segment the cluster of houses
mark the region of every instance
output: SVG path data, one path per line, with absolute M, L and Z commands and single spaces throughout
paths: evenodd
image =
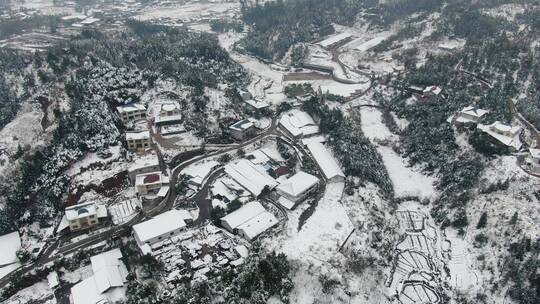
M 467 106 L 457 113 L 448 118 L 448 122 L 455 124 L 457 126 L 463 126 L 476 125 L 476 128 L 485 134 L 494 142 L 507 147 L 510 151 L 517 152 L 522 151 L 524 145 L 521 137 L 523 133 L 523 128 L 518 125 L 511 125 L 496 121 L 490 124 L 486 124 L 482 123 L 484 118 L 490 113 L 486 110 L 480 109 L 473 106 Z M 524 161 L 525 169 L 536 175 L 540 174 L 540 149 L 533 143 L 526 156 Z
M 123 257 L 120 249 L 114 249 L 91 257 L 90 259 L 91 263 L 92 275 L 74 285 L 71 289 L 70 302 L 74 304 L 86 304 L 109 303 L 114 303 L 125 299 L 125 295 L 127 287 L 127 281 L 128 271 L 122 259 Z
M 517 125 L 511 125 L 505 124 L 499 121 L 496 121 L 490 124 L 483 124 L 483 119 L 488 115 L 489 111 L 478 108 L 474 106 L 467 106 L 457 113 L 449 117 L 447 121 L 456 125 L 457 126 L 463 126 L 476 125 L 476 128 L 484 133 L 495 142 L 503 145 L 514 151 L 519 151 L 522 147 L 523 144 L 520 137 L 523 131 L 521 127 Z
M 204 280 L 210 271 L 217 271 L 241 265 L 248 255 L 249 251 L 245 245 L 239 244 L 237 240 L 231 237 L 215 226 L 210 224 L 194 229 L 186 230 L 179 234 L 167 239 L 153 244 L 151 255 L 162 263 L 164 271 L 163 276 L 164 282 L 169 289 L 174 289 L 177 285 L 186 280 Z
M 117 107 L 118 116 L 129 130 L 125 135 L 126 143 L 128 150 L 134 153 L 133 162 L 127 171 L 130 182 L 134 188 L 138 202 L 134 202 L 130 199 L 120 202 L 120 206 L 114 205 L 108 208 L 113 212 L 108 212 L 106 206 L 94 201 L 88 201 L 65 208 L 65 214 L 57 228 L 56 232 L 67 231 L 83 231 L 107 222 L 111 217 L 114 224 L 118 224 L 136 212 L 145 203 L 153 203 L 167 196 L 170 190 L 169 177 L 161 168 L 158 157 L 152 148 L 152 138 L 149 125 L 158 133 L 163 126 L 168 126 L 180 123 L 182 118 L 179 103 L 165 99 L 154 102 L 150 108 L 138 103 L 124 105 Z

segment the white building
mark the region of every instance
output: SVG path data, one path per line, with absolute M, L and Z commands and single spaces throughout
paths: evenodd
M 241 140 L 245 139 L 247 137 L 252 136 L 255 132 L 255 126 L 256 120 L 251 118 L 247 118 L 249 119 L 244 119 L 237 122 L 230 126 L 229 129 L 230 134 L 234 139 Z
M 490 125 L 478 124 L 477 128 L 486 133 L 499 142 L 503 144 L 516 151 L 521 150 L 522 144 L 520 137 L 522 130 L 521 126 L 513 126 L 504 124 L 498 121 L 497 121 Z
M 307 143 L 308 149 L 324 175 L 328 181 L 335 182 L 343 181 L 345 179 L 345 175 L 341 169 L 339 165 L 335 159 L 322 143 L 314 141 Z
M 148 154 L 141 157 L 137 158 L 133 161 L 131 166 L 128 169 L 128 175 L 132 184 L 135 184 L 135 180 L 137 175 L 153 172 L 160 171 L 159 159 L 158 159 L 157 155 L 153 154 Z
M 297 203 L 305 199 L 307 195 L 313 191 L 317 186 L 320 180 L 316 177 L 307 173 L 301 171 L 284 181 L 278 186 L 276 188 L 277 192 L 281 197 L 279 201 L 282 205 L 288 209 L 292 209 Z
M 151 172 L 137 175 L 135 179 L 135 189 L 137 194 L 142 195 L 153 194 L 157 194 L 161 189 L 169 184 L 169 177 L 164 175 L 161 171 L 157 171 L 155 172 Z
M 246 204 L 239 209 L 229 214 L 221 219 L 221 223 L 224 228 L 247 239 L 248 241 L 252 241 L 256 237 L 265 231 L 269 229 L 278 223 L 278 221 L 273 214 L 269 213 L 259 202 L 254 201 Z
M 17 251 L 21 250 L 21 240 L 17 231 L 0 236 L 0 279 L 21 266 L 21 265 L 17 256 Z
M 193 219 L 188 211 L 174 209 L 161 214 L 160 214 L 149 220 L 145 221 L 133 226 L 134 237 L 143 254 L 151 253 L 151 245 L 156 243 L 173 237 L 181 233 L 185 229 L 187 224 L 193 221 Z
M 423 91 L 423 95 L 429 97 L 433 96 L 437 96 L 441 94 L 442 92 L 442 88 L 438 86 L 427 86 Z
M 348 33 L 342 33 L 334 35 L 333 35 L 325 39 L 318 43 L 321 47 L 326 48 L 332 48 L 346 41 L 347 40 L 352 38 L 352 35 Z
M 125 298 L 126 287 L 128 271 L 125 265 L 122 261 L 122 254 L 120 249 L 114 249 L 95 256 L 91 257 L 91 264 L 93 275 L 71 287 L 71 303 L 76 304 L 97 304 L 114 303 Z
M 116 108 L 118 112 L 120 117 L 124 123 L 132 122 L 146 119 L 146 107 L 142 104 L 137 103 L 133 103 L 131 104 L 119 106 Z
M 255 99 L 250 99 L 243 101 L 248 105 L 253 109 L 256 110 L 261 110 L 269 107 L 270 105 L 270 104 L 264 101 L 259 100 Z
M 179 103 L 175 101 L 169 100 L 159 101 L 154 104 L 149 110 L 149 116 L 152 116 L 154 119 L 154 124 L 157 126 L 171 125 L 179 123 L 182 121 L 182 117 L 181 110 Z
M 480 120 L 489 112 L 486 110 L 480 109 L 473 106 L 468 106 L 463 109 L 457 114 L 455 118 L 455 122 L 459 124 L 463 124 L 472 123 L 476 124 L 480 122 Z
M 249 192 L 255 196 L 259 195 L 266 186 L 270 189 L 275 188 L 278 184 L 274 179 L 260 168 L 259 168 L 247 159 L 242 159 L 234 163 L 228 164 L 225 167 L 225 171 L 230 177 L 244 188 Z
M 293 138 L 299 138 L 314 135 L 319 133 L 319 128 L 310 115 L 305 112 L 295 109 L 294 109 L 282 114 L 284 115 L 280 118 L 279 125 L 287 134 Z
M 83 203 L 68 207 L 65 210 L 65 218 L 71 231 L 76 231 L 90 228 L 99 224 L 100 220 L 107 217 L 107 210 L 105 206 L 101 205 L 98 206 L 95 202 L 85 202 Z
M 148 131 L 141 131 L 137 132 L 126 132 L 126 138 L 128 149 L 128 150 L 136 152 L 143 152 L 150 148 L 152 142 L 151 139 L 150 132 Z
M 532 148 L 529 150 L 531 166 L 531 171 L 532 171 L 537 174 L 540 174 L 540 149 Z

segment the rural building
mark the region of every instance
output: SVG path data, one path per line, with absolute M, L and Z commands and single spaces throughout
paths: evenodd
M 239 94 L 244 101 L 250 100 L 254 98 L 253 97 L 251 93 L 247 91 L 239 90 Z
M 532 148 L 529 150 L 529 154 L 531 165 L 531 170 L 533 173 L 540 174 L 540 149 Z
M 251 241 L 260 234 L 277 224 L 278 222 L 274 215 L 269 212 L 257 201 L 253 201 L 244 205 L 239 209 L 229 214 L 221 219 L 221 223 L 223 227 L 232 233 L 240 235 L 249 241 Z
M 436 96 L 440 95 L 442 92 L 442 88 L 438 86 L 427 86 L 423 91 L 423 96 L 429 97 Z
M 333 35 L 331 36 L 326 39 L 325 39 L 318 43 L 321 47 L 328 49 L 330 49 L 335 47 L 343 43 L 344 43 L 352 38 L 352 35 L 348 33 L 339 33 L 341 34 Z
M 335 159 L 322 143 L 314 141 L 307 143 L 307 147 L 321 171 L 327 180 L 331 182 L 337 182 L 345 180 L 345 175 L 339 166 Z
M 242 140 L 251 136 L 255 134 L 255 124 L 256 120 L 254 119 L 248 118 L 250 119 L 244 119 L 235 123 L 229 127 L 229 130 L 231 137 L 237 140 Z
M 148 154 L 140 158 L 137 158 L 128 169 L 128 175 L 131 183 L 135 185 L 136 176 L 139 175 L 152 172 L 160 171 L 159 158 L 154 154 Z
M 93 275 L 74 285 L 71 289 L 70 302 L 74 304 L 93 304 L 114 303 L 124 299 L 126 290 L 128 270 L 122 260 L 122 254 L 120 249 L 114 249 L 91 257 L 91 266 Z
M 131 122 L 133 122 L 146 119 L 146 107 L 142 104 L 137 103 L 133 103 L 131 104 L 119 106 L 116 108 L 119 115 L 124 124 Z
M 174 209 L 161 214 L 160 214 L 149 220 L 145 221 L 133 226 L 134 237 L 143 254 L 151 253 L 151 245 L 156 243 L 173 237 L 185 230 L 187 224 L 191 223 L 193 219 L 187 210 L 180 210 Z
M 301 171 L 284 181 L 278 186 L 276 188 L 277 193 L 281 196 L 280 201 L 281 204 L 288 209 L 292 209 L 296 204 L 304 200 L 317 186 L 320 180 L 316 177 L 307 173 Z
M 21 250 L 21 240 L 18 231 L 15 231 L 10 233 L 0 236 L 0 279 L 9 273 L 20 267 L 21 265 L 17 256 L 17 251 Z
M 225 172 L 235 181 L 249 192 L 255 196 L 259 195 L 265 187 L 272 189 L 276 187 L 278 183 L 269 175 L 260 168 L 259 168 L 247 159 L 242 159 L 234 163 L 228 164 L 225 167 Z
M 141 195 L 154 194 L 158 194 L 160 190 L 164 187 L 169 184 L 169 177 L 164 175 L 161 171 L 157 171 L 155 172 L 151 172 L 137 175 L 135 179 L 135 189 L 137 194 Z
M 269 107 L 270 105 L 266 102 L 260 100 L 254 99 L 243 100 L 252 110 L 258 111 Z
M 94 202 L 87 202 L 68 207 L 65 210 L 65 216 L 68 224 L 71 231 L 76 231 L 90 228 L 99 224 L 100 220 L 107 217 L 107 210 L 105 206 L 99 205 L 99 206 Z
M 152 142 L 151 139 L 150 132 L 148 131 L 140 131 L 138 132 L 126 132 L 126 138 L 128 149 L 128 150 L 136 152 L 143 152 L 148 149 L 150 148 Z
M 480 122 L 481 120 L 488 112 L 487 110 L 480 109 L 472 106 L 468 106 L 463 109 L 456 115 L 455 119 L 455 123 L 458 124 L 466 124 L 471 123 L 476 124 Z
M 305 112 L 301 111 L 297 109 L 293 109 L 283 114 L 279 121 L 279 125 L 286 133 L 286 134 L 295 139 L 309 136 L 314 135 L 319 133 L 319 128 L 311 116 Z
M 519 126 L 514 126 L 508 125 L 497 121 L 490 125 L 478 124 L 477 128 L 487 134 L 492 138 L 513 150 L 517 151 L 521 149 L 522 143 L 520 137 L 521 132 L 522 134 L 522 128 Z
M 154 118 L 154 124 L 157 126 L 173 125 L 181 122 L 182 118 L 180 106 L 177 101 L 163 101 L 157 103 L 152 107 L 151 114 Z

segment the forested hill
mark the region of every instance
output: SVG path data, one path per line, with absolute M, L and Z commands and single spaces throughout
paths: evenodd
M 337 0 L 301 0 L 287 1 L 277 0 L 279 1 L 251 4 L 247 1 L 242 1 L 242 12 L 244 22 L 252 27 L 247 36 L 242 40 L 241 45 L 247 51 L 265 59 L 281 58 L 288 50 L 291 45 L 300 42 L 305 42 L 334 32 L 332 23 L 351 25 L 360 9 L 366 6 L 373 5 L 377 2 L 373 0 L 361 1 Z
M 14 156 L 13 161 L 20 164 L 21 170 L 15 171 L 16 177 L 2 184 L 4 208 L 0 209 L 0 235 L 40 219 L 43 226 L 49 225 L 53 215 L 64 208 L 62 203 L 71 179 L 64 171 L 88 152 L 98 152 L 119 143 L 122 125 L 113 114 L 114 107 L 120 104 L 138 101 L 145 91 L 152 89 L 157 83 L 164 80 L 188 92 L 186 103 L 197 103 L 193 108 L 200 112 L 194 123 L 196 131 L 204 132 L 207 127 L 206 121 L 204 89 L 222 84 L 230 85 L 243 83 L 247 78 L 246 73 L 219 45 L 216 37 L 209 34 L 192 32 L 184 28 L 171 28 L 133 21 L 129 21 L 128 30 L 118 34 L 106 34 L 93 30 L 85 30 L 78 36 L 41 54 L 30 55 L 17 52 L 6 52 L 6 56 L 0 56 L 2 73 L 6 77 L 1 77 L 0 116 L 2 124 L 11 121 L 20 103 L 33 103 L 40 96 L 60 96 L 66 99 L 67 105 L 62 109 L 55 110 L 54 123 L 56 127 L 52 135 L 52 140 L 38 151 L 22 151 Z M 17 87 L 25 87 L 22 93 L 16 94 Z

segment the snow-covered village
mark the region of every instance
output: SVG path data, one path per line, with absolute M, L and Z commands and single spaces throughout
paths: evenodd
M 0 0 L 0 303 L 19 304 L 432 304 L 540 304 L 540 4 L 534 0 L 467 1 L 351 0 Z

